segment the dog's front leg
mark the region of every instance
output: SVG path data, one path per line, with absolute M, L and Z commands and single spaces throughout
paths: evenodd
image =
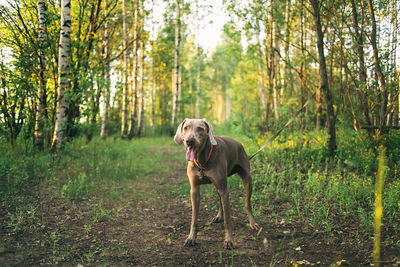
M 232 238 L 232 224 L 230 210 L 229 195 L 229 191 L 227 187 L 222 188 L 224 189 L 218 190 L 219 195 L 220 195 L 223 212 L 224 223 L 225 233 L 224 248 L 229 249 L 230 249 L 234 248 Z
M 192 213 L 192 217 L 189 236 L 188 237 L 185 242 L 185 246 L 191 246 L 195 245 L 196 238 L 197 234 L 197 221 L 199 212 L 200 200 L 200 184 L 191 182 L 191 193 Z

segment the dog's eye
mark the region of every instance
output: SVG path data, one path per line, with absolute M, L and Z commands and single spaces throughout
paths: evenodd
M 184 127 L 184 130 L 187 130 L 191 127 L 188 125 Z
M 201 127 L 197 127 L 196 130 L 196 132 L 204 132 L 205 130 L 205 129 Z

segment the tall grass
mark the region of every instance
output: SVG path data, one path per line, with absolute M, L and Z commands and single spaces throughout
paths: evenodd
M 268 202 L 271 196 L 281 200 L 291 202 L 294 208 L 293 213 L 296 217 L 302 215 L 309 218 L 314 225 L 330 228 L 335 223 L 331 214 L 336 214 L 343 218 L 351 217 L 360 221 L 365 228 L 372 233 L 374 199 L 376 173 L 378 168 L 377 160 L 378 154 L 377 149 L 368 142 L 368 137 L 359 132 L 349 131 L 342 131 L 338 133 L 338 146 L 335 159 L 327 161 L 327 136 L 325 131 L 314 131 L 292 132 L 287 130 L 251 162 L 255 189 L 254 198 L 259 201 Z M 398 219 L 400 212 L 400 151 L 400 138 L 395 134 L 389 134 L 383 141 L 382 145 L 386 147 L 388 180 L 382 193 L 382 201 L 385 208 L 383 215 L 387 223 L 400 227 Z M 244 143 L 246 151 L 250 154 L 267 141 L 272 133 L 254 139 L 244 135 L 236 134 L 236 138 Z M 216 134 L 226 134 L 221 131 Z
M 172 139 L 168 137 L 144 138 L 133 140 L 122 140 L 118 138 L 109 138 L 105 140 L 94 138 L 88 143 L 85 137 L 78 137 L 67 144 L 64 151 L 58 154 L 54 154 L 49 151 L 37 151 L 33 153 L 28 153 L 23 149 L 16 148 L 10 149 L 6 143 L 0 144 L 0 200 L 4 201 L 10 198 L 27 197 L 32 189 L 32 184 L 47 183 L 52 186 L 51 190 L 56 190 L 60 197 L 64 197 L 69 200 L 85 198 L 97 190 L 96 185 L 101 182 L 111 185 L 129 179 L 141 179 L 152 172 L 158 172 L 162 167 L 167 171 L 174 166 L 163 165 L 158 163 L 168 160 L 168 153 L 163 153 L 160 148 L 165 148 L 168 143 L 172 143 Z
M 167 137 L 160 137 L 156 138 L 144 138 L 132 140 L 123 140 L 119 138 L 109 138 L 105 140 L 94 138 L 89 144 L 83 139 L 76 140 L 67 146 L 60 162 L 54 174 L 54 180 L 61 195 L 69 199 L 84 198 L 91 194 L 96 183 L 105 183 L 111 186 L 130 179 L 133 180 L 143 179 L 150 173 L 159 172 L 163 167 L 167 173 L 169 166 L 165 166 L 160 163 L 168 159 L 168 155 L 159 150 L 166 145 L 164 144 L 172 143 L 172 139 Z
M 292 204 L 291 216 L 308 218 L 312 224 L 329 229 L 335 228 L 334 214 L 341 218 L 351 217 L 360 221 L 368 231 L 373 232 L 372 226 L 376 172 L 378 168 L 377 159 L 377 150 L 367 142 L 367 136 L 353 131 L 343 131 L 338 133 L 338 146 L 335 160 L 327 160 L 327 134 L 323 131 L 308 131 L 298 132 L 287 130 L 251 161 L 254 187 L 253 198 L 260 203 L 269 203 L 272 197 Z M 144 179 L 152 173 L 170 173 L 175 166 L 164 162 L 176 162 L 176 159 L 182 159 L 182 153 L 177 153 L 176 157 L 162 150 L 181 149 L 172 145 L 171 137 L 143 138 L 131 141 L 111 137 L 105 140 L 94 138 L 88 143 L 85 138 L 76 138 L 67 144 L 62 154 L 53 154 L 48 151 L 31 153 L 22 146 L 12 149 L 4 142 L 0 144 L 0 200 L 7 205 L 21 198 L 28 197 L 33 184 L 47 183 L 52 191 L 67 200 L 84 199 L 93 195 L 100 190 L 105 191 L 125 181 Z M 400 229 L 399 217 L 400 213 L 400 136 L 390 133 L 382 143 L 387 149 L 386 153 L 387 171 L 385 189 L 382 193 L 383 217 L 386 223 Z M 272 135 L 260 136 L 243 135 L 239 132 L 230 133 L 226 129 L 215 127 L 216 135 L 231 135 L 243 143 L 248 154 L 252 154 Z M 267 205 L 255 205 L 261 207 Z

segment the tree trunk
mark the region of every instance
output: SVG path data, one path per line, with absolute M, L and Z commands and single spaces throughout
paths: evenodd
M 266 118 L 266 108 L 267 108 L 265 96 L 264 80 L 263 78 L 264 74 L 263 67 L 263 58 L 262 47 L 262 43 L 260 40 L 260 17 L 259 19 L 257 14 L 256 27 L 256 31 L 257 45 L 258 51 L 257 49 L 258 55 L 258 82 L 260 98 L 261 106 L 262 107 L 261 116 L 263 122 Z M 260 8 L 259 3 L 260 2 L 256 1 L 256 6 L 257 10 Z
M 318 58 L 319 62 L 319 72 L 320 80 L 319 87 L 321 88 L 321 92 L 324 94 L 325 102 L 327 110 L 327 114 L 328 136 L 329 134 L 328 143 L 328 147 L 329 155 L 332 159 L 335 153 L 336 147 L 336 131 L 335 127 L 336 119 L 333 106 L 332 97 L 329 87 L 327 70 L 324 52 L 324 40 L 321 23 L 320 14 L 320 2 L 317 0 L 310 0 L 312 6 L 316 33 L 317 37 Z
M 140 25 L 140 57 L 140 78 L 139 82 L 140 96 L 140 107 L 139 118 L 139 122 L 138 126 L 139 136 L 144 136 L 145 134 L 145 127 L 144 106 L 144 61 L 145 55 L 144 38 L 143 33 L 144 35 L 144 15 L 143 4 L 143 0 L 140 0 L 140 19 L 139 17 Z
M 151 133 L 154 138 L 155 132 L 155 111 L 154 104 L 155 90 L 154 71 L 154 59 L 151 59 L 151 92 L 150 96 L 151 120 Z
M 265 92 L 263 76 L 264 72 L 263 73 L 262 61 L 263 55 L 261 49 L 261 45 L 259 42 L 258 48 L 259 58 L 258 63 L 259 81 L 259 91 L 262 108 L 263 120 L 265 119 L 266 110 L 267 106 L 266 105 Z
M 201 88 L 201 59 L 200 57 L 201 53 L 199 44 L 197 44 L 197 63 L 196 82 L 196 90 L 197 88 L 196 97 L 196 109 L 195 114 L 196 118 L 200 118 L 201 112 L 200 104 Z M 199 0 L 196 0 L 196 33 L 198 37 L 199 35 L 200 24 L 199 19 L 200 21 L 199 14 Z
M 354 0 L 351 0 L 352 12 L 355 37 L 356 37 L 355 47 L 355 51 L 357 51 L 359 64 L 359 78 L 360 82 L 357 90 L 360 97 L 360 104 L 364 119 L 365 125 L 372 125 L 370 118 L 368 102 L 366 93 L 367 91 L 367 70 L 365 65 L 364 54 L 364 44 L 362 31 L 360 29 L 358 19 L 357 8 Z M 368 131 L 371 133 L 371 130 Z
M 38 49 L 39 59 L 39 74 L 38 97 L 38 101 L 36 113 L 34 133 L 34 145 L 40 149 L 42 149 L 44 144 L 44 133 L 46 114 L 46 105 L 47 98 L 46 83 L 45 70 L 46 72 L 45 51 L 45 44 L 47 32 L 46 21 L 46 10 L 47 8 L 44 0 L 38 0 L 37 2 L 39 23 L 39 45 Z
M 315 125 L 317 130 L 321 130 L 323 122 L 323 110 L 322 103 L 321 86 L 318 86 L 316 89 L 315 114 Z M 321 5 L 321 3 L 318 3 L 318 5 Z M 329 47 L 328 49 L 328 55 L 329 53 Z M 331 62 L 332 64 L 332 59 Z M 329 87 L 329 82 L 328 85 Z
M 394 66 L 394 70 L 397 74 L 398 73 L 397 66 L 396 61 L 397 63 L 397 56 L 396 49 L 398 45 L 398 35 L 397 37 L 398 29 L 398 18 L 394 16 L 392 16 L 392 25 L 393 29 L 392 33 L 393 37 L 392 44 L 393 50 L 392 65 Z M 395 126 L 399 126 L 400 120 L 399 122 L 400 112 L 400 94 L 399 87 L 397 87 L 397 94 L 395 94 L 394 104 L 393 111 L 393 125 Z M 394 86 L 399 86 L 399 75 L 396 75 L 393 80 Z M 396 0 L 392 0 L 391 2 L 392 6 L 392 10 L 396 10 L 395 9 L 397 5 L 397 1 Z
M 77 66 L 74 71 L 73 79 L 72 92 L 71 94 L 78 95 L 84 92 L 81 82 L 79 78 L 81 74 L 86 75 L 89 67 L 90 56 L 92 51 L 93 45 L 95 39 L 95 35 L 98 28 L 95 24 L 98 22 L 101 5 L 102 0 L 97 0 L 91 3 L 91 12 L 90 19 L 88 24 L 87 33 L 88 38 L 82 39 L 87 42 L 82 46 L 83 50 L 73 54 L 77 54 Z M 70 98 L 68 107 L 67 130 L 67 136 L 73 136 L 76 132 L 76 128 L 74 129 L 76 119 L 80 117 L 80 111 L 81 97 Z M 79 18 L 79 23 L 83 22 L 82 21 L 82 17 Z M 80 36 L 75 39 L 81 41 Z
M 128 50 L 127 52 L 128 42 L 127 26 L 126 17 L 126 0 L 123 0 L 122 5 L 123 28 L 123 62 L 124 66 L 123 73 L 124 79 L 122 97 L 122 104 L 121 127 L 121 135 L 122 139 L 127 137 L 128 129 Z
M 196 108 L 196 118 L 200 118 L 201 112 L 200 105 L 201 87 L 201 65 L 200 50 L 200 46 L 198 46 L 197 49 L 197 68 L 196 79 L 197 89 Z
M 194 114 L 193 94 L 193 81 L 191 67 L 191 61 L 189 57 L 188 58 L 188 71 L 189 85 L 190 103 L 190 117 L 193 118 Z
M 134 136 L 138 134 L 136 127 L 138 122 L 138 50 L 139 38 L 142 38 L 138 33 L 138 24 L 140 20 L 139 15 L 139 10 L 140 8 L 139 3 L 135 2 L 134 5 L 134 30 L 133 39 L 134 37 L 133 46 L 133 55 L 132 90 L 132 96 L 130 108 L 130 120 L 128 134 L 129 139 L 133 138 Z
M 263 48 L 264 48 L 265 63 L 266 68 L 265 73 L 265 79 L 268 89 L 266 92 L 267 105 L 267 109 L 266 113 L 267 113 L 265 122 L 268 126 L 269 114 L 271 106 L 271 100 L 272 80 L 272 76 L 271 78 L 272 70 L 272 66 L 271 62 L 272 54 L 271 48 L 272 50 L 272 32 L 271 28 L 272 24 L 272 22 L 273 21 L 268 21 L 267 14 L 265 7 L 262 3 L 261 5 L 261 9 L 263 20 L 265 35 L 265 44 Z M 272 16 L 269 18 L 272 20 Z M 267 48 L 270 47 L 270 49 Z
M 227 122 L 230 118 L 231 114 L 231 102 L 229 93 L 227 87 L 225 90 L 226 100 L 225 98 L 226 108 L 226 112 L 225 116 L 226 115 L 225 119 Z
M 110 96 L 110 65 L 109 58 L 110 54 L 109 39 L 109 19 L 105 19 L 104 32 L 104 43 L 103 41 L 104 49 L 104 75 L 103 79 L 104 79 L 103 112 L 103 118 L 101 128 L 100 136 L 102 139 L 106 138 L 108 133 L 107 132 L 109 114 Z M 105 0 L 105 13 L 107 13 L 108 9 L 108 0 Z
M 58 61 L 59 65 L 58 73 L 59 71 L 58 102 L 56 119 L 53 138 L 52 145 L 53 148 L 58 150 L 63 148 L 66 142 L 66 137 L 67 119 L 68 100 L 70 88 L 69 73 L 70 40 L 71 28 L 71 0 L 61 0 L 61 13 L 59 51 L 59 57 Z
M 179 55 L 180 49 L 180 15 L 180 0 L 176 0 L 176 16 L 175 35 L 175 39 L 174 60 L 174 65 L 172 81 L 173 99 L 172 105 L 172 109 L 171 128 L 174 129 L 176 124 L 177 110 L 179 87 L 179 67 L 180 53 Z
M 276 120 L 279 120 L 280 116 L 279 115 L 279 103 L 278 80 L 278 48 L 279 50 L 278 43 L 278 32 L 279 34 L 278 24 L 275 17 L 274 12 L 274 2 L 275 1 L 271 0 L 271 12 L 272 26 L 271 45 L 272 52 L 271 57 L 271 70 L 272 72 L 271 77 L 272 81 L 273 99 L 274 116 Z
M 291 0 L 286 0 L 285 9 L 285 30 L 284 45 L 284 49 L 285 59 L 283 62 L 283 70 L 282 85 L 280 93 L 280 98 L 281 96 L 280 103 L 282 104 L 283 102 L 285 91 L 287 91 L 287 85 L 291 83 L 290 82 L 288 78 L 288 67 L 287 67 L 289 63 L 289 51 L 290 31 L 290 10 Z
M 377 125 L 381 127 L 386 126 L 387 107 L 388 101 L 388 92 L 386 86 L 385 77 L 383 72 L 381 66 L 377 44 L 377 40 L 376 36 L 377 30 L 374 10 L 374 6 L 372 0 L 368 0 L 368 3 L 372 29 L 371 34 L 371 44 L 373 51 L 373 55 L 375 70 L 377 76 L 380 83 L 381 88 L 380 93 L 380 105 L 379 116 Z
M 305 32 L 305 23 L 304 0 L 301 0 L 300 3 L 300 35 L 301 56 L 300 65 L 300 107 L 304 106 L 305 100 L 305 90 L 306 70 L 306 62 L 305 57 L 306 45 L 304 40 L 306 39 Z M 300 125 L 301 129 L 305 129 L 305 121 L 304 116 L 300 116 Z
M 177 117 L 178 121 L 183 120 L 183 113 L 184 109 L 182 101 L 182 93 L 183 95 L 182 88 L 182 71 L 183 67 L 182 63 L 183 47 L 183 31 L 184 27 L 183 22 L 183 14 L 184 0 L 180 0 L 182 1 L 181 3 L 182 7 L 180 7 L 180 15 L 179 36 L 179 59 L 178 63 L 179 67 L 178 72 L 179 70 L 178 77 L 178 90 L 177 111 Z

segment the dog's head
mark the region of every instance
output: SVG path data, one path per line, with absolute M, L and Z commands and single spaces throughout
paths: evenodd
M 187 161 L 193 161 L 197 153 L 203 149 L 208 139 L 213 145 L 218 145 L 213 135 L 213 129 L 210 123 L 205 120 L 207 119 L 186 119 L 178 126 L 174 140 L 176 144 L 184 144 L 186 149 L 186 157 Z

